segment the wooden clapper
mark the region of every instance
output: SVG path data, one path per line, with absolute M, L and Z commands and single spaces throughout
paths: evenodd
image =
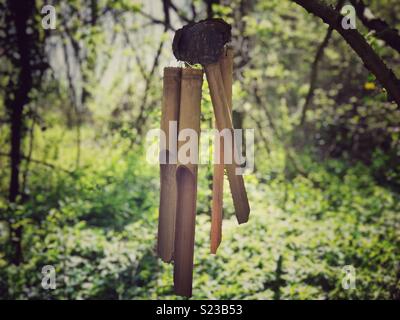
M 189 297 L 192 295 L 192 287 L 197 189 L 198 151 L 198 140 L 196 149 L 190 149 L 190 162 L 182 161 L 179 153 L 186 153 L 185 141 L 178 141 L 179 134 L 185 135 L 185 129 L 194 130 L 199 138 L 200 130 L 201 100 L 203 76 L 204 69 L 208 83 L 218 131 L 228 128 L 233 140 L 232 109 L 232 93 L 233 49 L 226 45 L 230 37 L 230 26 L 220 19 L 208 19 L 184 27 L 175 34 L 173 46 L 175 56 L 179 59 L 193 64 L 198 63 L 202 65 L 203 69 L 169 67 L 164 69 L 161 129 L 165 132 L 167 140 L 160 150 L 160 200 L 157 251 L 159 256 L 164 262 L 174 262 L 174 290 L 176 294 Z M 224 160 L 227 156 L 224 152 L 224 139 L 219 137 L 219 163 L 214 163 L 210 242 L 211 253 L 215 254 L 222 238 L 223 200 L 223 191 L 224 169 L 226 170 L 238 222 L 243 223 L 248 220 L 250 209 L 242 175 L 237 172 L 240 166 L 234 161 L 237 150 L 235 145 L 230 152 L 231 163 L 224 164 Z M 175 135 L 174 129 L 179 129 Z

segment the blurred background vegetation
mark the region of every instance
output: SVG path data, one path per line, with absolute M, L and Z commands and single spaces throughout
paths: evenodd
M 232 24 L 235 55 L 234 88 L 234 121 L 236 128 L 255 128 L 255 171 L 245 178 L 252 210 L 249 223 L 237 227 L 228 186 L 225 190 L 223 240 L 217 255 L 209 254 L 210 209 L 212 165 L 200 165 L 193 298 L 231 299 L 400 299 L 400 108 L 339 34 L 291 0 L 217 0 L 133 1 L 129 0 L 1 1 L 0 7 L 0 299 L 175 299 L 172 288 L 172 266 L 161 262 L 155 255 L 159 187 L 158 166 L 146 163 L 144 137 L 148 129 L 160 127 L 162 67 L 178 65 L 172 54 L 171 46 L 174 30 L 189 22 L 210 17 L 221 17 Z M 373 49 L 399 77 L 400 53 L 384 39 L 384 32 L 361 20 L 363 10 L 357 19 L 357 29 Z M 355 5 L 363 5 L 394 34 L 400 29 L 400 3 L 396 0 L 350 1 Z M 41 8 L 46 4 L 55 5 L 57 15 L 56 30 L 45 30 L 41 24 Z M 57 289 L 43 290 L 41 269 L 45 264 L 56 267 Z M 203 89 L 202 128 L 212 128 L 213 117 L 208 88 Z M 356 267 L 356 290 L 343 290 L 344 265 Z M 338 5 L 335 1 L 313 1 L 328 5 Z

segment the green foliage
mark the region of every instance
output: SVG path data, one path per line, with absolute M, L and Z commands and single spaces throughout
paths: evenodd
M 194 277 L 194 298 L 213 299 L 387 299 L 397 297 L 400 290 L 399 279 L 400 237 L 399 196 L 376 185 L 367 168 L 361 165 L 349 169 L 338 161 L 331 161 L 323 166 L 314 164 L 310 169 L 310 180 L 300 176 L 291 181 L 285 180 L 281 173 L 270 179 L 268 184 L 258 182 L 256 176 L 248 176 L 247 181 L 252 209 L 252 214 L 248 224 L 238 226 L 234 215 L 224 220 L 223 242 L 216 256 L 209 253 L 209 237 L 210 223 L 208 212 L 199 211 L 196 224 L 196 243 Z M 0 260 L 1 286 L 2 297 L 14 298 L 83 299 L 107 298 L 114 299 L 137 299 L 160 298 L 175 299 L 172 289 L 172 266 L 161 262 L 156 258 L 154 249 L 157 226 L 157 191 L 154 170 L 146 166 L 141 159 L 133 154 L 110 162 L 102 169 L 70 178 L 63 177 L 57 196 L 49 194 L 45 202 L 38 196 L 22 210 L 42 215 L 39 226 L 30 214 L 21 222 L 25 230 L 25 262 L 19 267 L 9 265 L 4 259 Z M 41 267 L 51 264 L 55 266 L 57 274 L 57 289 L 52 292 L 41 289 Z M 341 282 L 344 275 L 341 268 L 345 265 L 353 265 L 356 269 L 356 290 L 343 290 Z M 257 172 L 261 177 L 272 172 Z

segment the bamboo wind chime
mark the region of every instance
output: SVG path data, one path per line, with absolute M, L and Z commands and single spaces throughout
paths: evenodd
M 178 155 L 184 148 L 184 142 L 178 140 L 179 133 L 186 129 L 191 129 L 200 135 L 201 96 L 204 69 L 208 83 L 216 121 L 216 126 L 219 131 L 227 129 L 231 132 L 233 142 L 232 107 L 233 50 L 225 44 L 230 41 L 230 26 L 221 19 L 207 19 L 194 24 L 190 24 L 177 31 L 174 38 L 173 49 L 176 58 L 191 64 L 201 64 L 203 69 L 169 67 L 164 69 L 162 114 L 161 127 L 167 139 L 160 151 L 160 183 L 160 197 L 157 254 L 164 262 L 174 262 L 174 290 L 176 294 L 191 297 L 192 287 L 197 189 L 198 145 L 189 163 L 180 162 Z M 219 162 L 214 164 L 210 242 L 211 253 L 215 254 L 222 240 L 223 192 L 224 169 L 226 170 L 238 223 L 245 223 L 248 219 L 250 209 L 242 175 L 237 173 L 240 166 L 235 163 L 236 146 L 231 147 L 231 154 L 225 155 L 224 139 L 219 136 Z M 226 156 L 231 156 L 232 163 L 225 163 Z

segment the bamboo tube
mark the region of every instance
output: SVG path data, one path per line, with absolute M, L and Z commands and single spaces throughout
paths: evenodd
M 210 249 L 212 254 L 215 254 L 221 242 L 222 238 L 223 203 L 223 194 L 224 172 L 224 139 L 220 136 L 219 143 L 219 163 L 214 164 L 213 180 L 212 201 L 211 226 L 210 241 Z M 233 50 L 231 47 L 227 47 L 224 52 L 219 61 L 219 63 L 223 80 L 225 92 L 228 100 L 230 115 L 232 110 L 232 94 L 233 72 Z
M 176 178 L 176 160 L 176 147 L 170 145 L 169 136 L 169 126 L 171 121 L 178 121 L 179 115 L 180 93 L 181 78 L 182 68 L 164 68 L 163 91 L 162 116 L 161 121 L 161 130 L 165 133 L 166 139 L 166 145 L 161 147 L 160 156 L 166 158 L 166 163 L 160 164 L 160 198 L 159 213 L 158 236 L 157 249 L 158 255 L 164 262 L 170 262 L 173 258 L 173 251 L 175 235 L 176 199 L 177 201 Z
M 218 129 L 220 131 L 226 128 L 231 130 L 232 140 L 233 142 L 233 131 L 232 118 L 229 111 L 229 104 L 225 93 L 223 81 L 219 64 L 217 62 L 204 66 L 206 74 L 215 115 Z M 236 168 L 240 167 L 232 161 L 232 164 L 225 164 L 225 166 L 231 191 L 237 219 L 239 224 L 247 222 L 248 220 L 250 209 L 242 175 L 236 175 Z M 232 149 L 232 153 L 237 151 L 233 145 Z M 233 153 L 232 156 L 233 161 L 235 158 Z
M 178 200 L 177 204 L 174 253 L 174 290 L 176 294 L 184 296 L 190 297 L 192 293 L 193 263 L 194 253 L 195 225 L 197 186 L 197 172 L 198 152 L 197 152 L 195 159 L 196 163 L 191 162 L 186 164 L 181 163 L 178 158 L 178 166 L 176 174 Z M 200 130 L 200 111 L 203 70 L 187 68 L 182 70 L 181 91 L 179 125 L 179 133 L 184 129 L 194 129 L 197 133 L 197 141 L 194 141 L 198 151 L 198 137 Z M 178 141 L 179 149 L 188 142 Z

